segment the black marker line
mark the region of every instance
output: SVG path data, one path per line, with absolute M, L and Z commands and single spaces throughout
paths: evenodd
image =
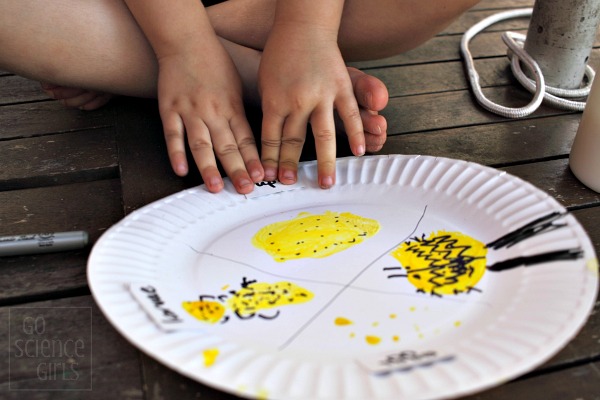
M 516 229 L 486 245 L 489 248 L 496 250 L 504 247 L 508 248 L 535 235 L 547 232 L 567 226 L 566 223 L 554 225 L 554 221 L 563 217 L 568 213 L 564 212 L 560 212 L 556 211 L 541 217 L 521 227 Z
M 428 206 L 426 205 L 422 214 L 412 232 L 405 238 L 402 241 L 398 242 L 391 247 L 372 261 L 339 290 L 332 298 L 305 323 L 289 338 L 277 349 L 280 351 L 284 350 L 288 346 L 307 328 L 332 304 L 336 301 L 342 293 L 347 289 L 365 272 L 373 265 L 414 234 L 425 215 Z
M 263 274 L 296 282 L 303 282 L 341 287 L 345 287 L 344 283 L 329 281 L 323 281 L 311 279 L 301 278 L 293 276 L 288 276 L 280 274 L 276 274 L 259 268 L 247 263 L 226 257 L 217 255 L 213 253 L 199 251 L 188 245 L 191 250 L 200 255 L 204 255 L 230 262 L 252 269 Z M 408 293 L 380 290 L 357 286 L 351 286 L 350 289 L 371 293 L 396 296 L 402 296 L 418 298 L 423 297 L 420 295 L 413 292 Z M 461 300 L 444 298 L 445 301 L 462 303 L 467 301 L 465 300 Z M 489 304 L 481 303 L 487 305 Z
M 523 265 L 525 267 L 548 262 L 566 260 L 574 260 L 582 258 L 585 254 L 581 248 L 576 248 L 574 249 L 560 250 L 558 251 L 543 253 L 531 256 L 527 256 L 519 257 L 499 262 L 487 267 L 488 270 L 493 271 L 503 271 L 515 268 Z

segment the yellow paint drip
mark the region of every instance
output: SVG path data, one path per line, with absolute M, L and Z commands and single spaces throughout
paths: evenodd
M 365 338 L 366 342 L 371 345 L 376 345 L 380 343 L 381 342 L 381 338 L 376 336 L 368 335 Z
M 334 321 L 335 325 L 340 326 L 345 326 L 353 324 L 354 323 L 350 320 L 346 318 L 342 317 L 337 317 Z
M 212 366 L 215 362 L 219 354 L 219 350 L 215 348 L 213 349 L 207 349 L 203 351 L 204 363 L 204 367 L 208 367 Z
M 225 307 L 218 302 L 212 301 L 187 301 L 182 303 L 182 307 L 191 315 L 200 321 L 209 323 L 214 324 L 221 320 L 225 312 Z
M 323 258 L 342 251 L 361 243 L 366 239 L 376 234 L 380 228 L 379 222 L 347 212 L 337 212 L 327 211 L 322 214 L 313 214 L 306 212 L 299 213 L 297 217 L 287 221 L 277 222 L 266 226 L 259 230 L 252 239 L 253 245 L 271 255 L 276 262 L 283 262 L 289 260 L 309 258 Z

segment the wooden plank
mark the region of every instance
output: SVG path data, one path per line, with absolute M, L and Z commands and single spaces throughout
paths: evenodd
M 123 203 L 126 214 L 142 206 L 171 194 L 192 186 L 202 183 L 201 179 L 195 168 L 190 168 L 189 177 L 183 178 L 176 176 L 170 167 L 159 114 L 156 101 L 127 98 L 121 98 L 116 100 L 116 132 L 119 151 L 119 163 L 121 167 L 121 177 L 123 192 Z M 139 179 L 141 173 L 145 179 Z
M 82 111 L 74 109 L 66 109 L 57 101 L 42 102 L 21 104 L 0 107 L 0 140 L 35 136 L 80 130 L 99 128 L 113 125 L 114 121 L 113 108 L 109 105 L 93 111 Z
M 118 178 L 118 157 L 113 128 L 102 128 L 94 130 L 89 130 L 31 138 L 10 140 L 0 142 L 0 154 L 4 154 L 0 161 L 0 190 L 9 190 L 95 180 L 100 179 Z
M 5 351 L 5 357 L 0 357 L 0 396 L 4 399 L 46 399 L 50 396 L 63 399 L 105 399 L 109 398 L 133 400 L 143 399 L 138 353 L 106 320 L 90 296 L 63 299 L 26 304 L 27 310 L 17 307 L 0 307 L 0 345 Z M 55 346 L 43 348 L 45 339 Z M 71 357 L 61 353 L 61 349 L 68 352 Z M 78 345 L 76 354 L 73 343 Z M 92 390 L 81 390 L 90 386 Z M 43 389 L 54 389 L 53 393 Z
M 31 256 L 2 257 L 2 273 L 3 281 L 0 293 L 0 302 L 13 301 L 23 296 L 40 296 L 56 292 L 86 287 L 87 283 L 85 274 L 87 259 L 91 246 L 108 228 L 123 217 L 120 192 L 120 184 L 118 179 L 41 188 L 0 192 L 0 235 L 11 235 L 40 232 L 84 230 L 90 234 L 90 246 L 81 250 L 49 254 Z
M 527 164 L 502 168 L 504 170 L 529 182 L 555 198 L 562 206 L 570 208 L 579 207 L 587 207 L 600 204 L 600 194 L 593 191 L 585 186 L 574 177 L 569 168 L 569 162 L 568 158 L 535 163 L 535 165 Z M 595 211 L 600 215 L 600 209 Z
M 10 104 L 44 100 L 48 99 L 48 97 L 41 89 L 39 83 L 19 76 L 9 75 L 7 76 L 2 76 L 0 80 L 0 106 Z
M 429 155 L 467 160 L 486 165 L 498 166 L 559 156 L 566 156 L 570 151 L 570 147 L 577 130 L 581 116 L 580 114 L 570 114 L 561 116 L 533 119 L 512 120 L 494 124 L 443 129 L 426 132 L 420 132 L 427 128 L 426 122 L 422 122 L 419 129 L 414 129 L 416 133 L 393 136 L 389 138 L 383 148 L 378 154 L 414 154 Z M 433 119 L 438 117 L 435 113 L 430 113 L 429 117 Z M 444 125 L 432 120 L 431 125 Z M 398 129 L 395 124 L 392 129 Z M 395 123 L 402 126 L 400 121 Z
M 515 381 L 484 392 L 463 398 L 463 400 L 505 400 L 509 399 L 520 400 L 578 399 L 593 400 L 600 400 L 600 393 L 598 383 L 600 380 L 600 361 L 591 363 L 544 375 Z
M 388 106 L 381 114 L 386 117 L 388 124 L 388 135 L 394 135 L 441 129 L 469 126 L 484 125 L 502 121 L 512 120 L 494 114 L 482 108 L 466 90 L 456 92 L 438 93 L 415 96 L 395 98 L 390 99 Z M 483 89 L 484 94 L 494 102 L 507 106 L 518 107 L 526 105 L 529 101 L 530 94 L 523 89 L 516 87 L 508 86 L 504 87 Z M 573 113 L 559 110 L 543 105 L 528 118 L 536 118 L 555 115 L 564 115 Z
M 141 356 L 142 370 L 144 382 L 144 394 L 146 400 L 163 400 L 165 395 L 171 399 L 200 399 L 223 400 L 233 400 L 239 398 L 188 378 L 170 369 L 151 358 L 143 354 Z
M 386 84 L 390 97 L 394 97 L 450 91 L 471 90 L 468 82 L 462 61 L 450 61 L 439 63 L 398 66 L 379 69 L 369 69 L 368 73 L 380 79 Z M 502 56 L 475 60 L 475 65 L 480 78 L 480 85 L 484 88 L 495 86 L 501 86 L 512 85 L 516 87 L 520 87 L 510 68 L 510 63 L 507 57 Z M 591 55 L 589 65 L 597 70 L 600 65 L 600 49 L 594 49 Z

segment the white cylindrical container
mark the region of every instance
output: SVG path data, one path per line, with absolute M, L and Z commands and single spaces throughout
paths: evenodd
M 600 192 L 600 79 L 595 79 L 582 116 L 579 127 L 570 152 L 570 167 L 575 176 L 584 184 L 596 192 Z

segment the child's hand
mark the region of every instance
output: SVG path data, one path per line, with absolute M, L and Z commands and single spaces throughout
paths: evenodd
M 216 38 L 208 53 L 205 39 L 201 51 L 196 49 L 169 55 L 159 58 L 159 78 L 158 87 L 159 107 L 164 130 L 169 157 L 174 171 L 179 175 L 185 175 L 188 171 L 185 150 L 185 135 L 197 166 L 209 191 L 218 193 L 223 187 L 223 182 L 217 167 L 215 154 L 239 193 L 248 193 L 252 191 L 254 183 L 263 180 L 263 172 L 253 135 L 245 115 L 242 99 L 241 81 L 232 61 Z
M 354 155 L 363 155 L 365 151 L 365 138 L 359 110 L 348 71 L 343 61 L 336 40 L 338 31 L 329 31 L 313 26 L 303 26 L 296 24 L 274 24 L 265 48 L 259 71 L 259 83 L 262 97 L 263 115 L 262 138 L 262 159 L 267 180 L 278 178 L 282 183 L 292 183 L 296 181 L 297 167 L 305 137 L 307 125 L 310 121 L 315 138 L 318 165 L 319 185 L 324 188 L 331 187 L 335 182 L 336 137 L 335 133 L 334 110 L 338 112 L 343 122 Z

